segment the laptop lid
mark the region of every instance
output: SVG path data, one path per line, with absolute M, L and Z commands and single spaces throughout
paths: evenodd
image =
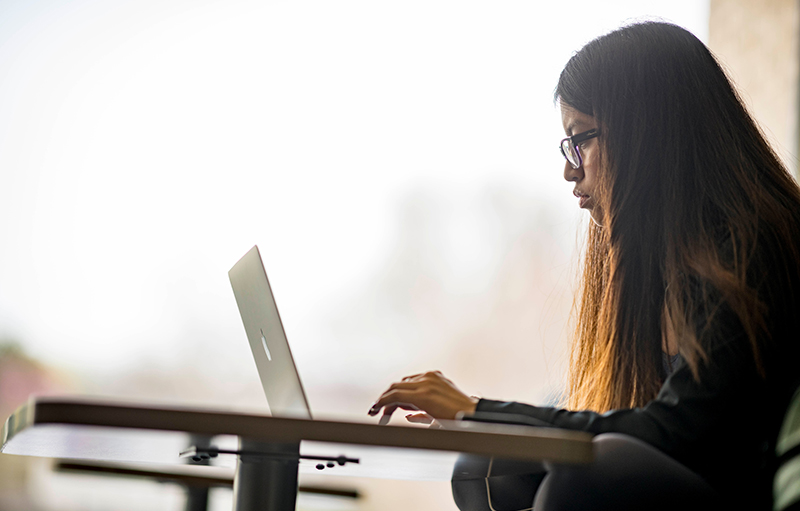
M 229 270 L 229 276 L 232 287 L 271 413 L 274 416 L 304 418 L 311 418 L 310 408 L 298 373 L 295 366 L 284 330 L 258 248 L 254 246 Z

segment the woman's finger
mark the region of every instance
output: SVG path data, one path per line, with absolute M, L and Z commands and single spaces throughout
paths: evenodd
M 383 414 L 380 418 L 378 424 L 381 425 L 387 425 L 390 420 L 393 413 L 396 408 L 395 406 L 388 406 L 384 408 L 384 410 Z
M 392 406 L 396 408 L 398 407 L 409 410 L 418 410 L 419 406 L 416 402 L 414 390 L 394 389 L 386 392 L 374 403 L 368 412 L 368 414 L 373 416 L 377 414 L 382 407 L 387 407 Z
M 434 420 L 434 418 L 428 414 L 424 412 L 418 412 L 412 413 L 406 415 L 405 417 L 408 422 L 414 423 L 427 424 L 431 424 Z
M 411 405 L 413 407 L 408 409 L 418 409 L 415 405 L 415 399 L 422 389 L 422 383 L 410 381 L 408 382 L 398 382 L 394 383 L 373 403 L 368 412 L 368 414 L 373 416 L 377 414 L 383 406 L 392 403 Z

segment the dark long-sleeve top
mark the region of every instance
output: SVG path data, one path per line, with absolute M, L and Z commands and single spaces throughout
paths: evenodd
M 792 307 L 777 306 L 772 316 L 771 339 L 766 340 L 765 359 L 766 377 L 759 376 L 750 344 L 736 315 L 729 308 L 716 309 L 710 329 L 705 331 L 703 344 L 709 360 L 701 364 L 699 380 L 694 378 L 688 365 L 682 362 L 665 380 L 656 398 L 640 408 L 616 410 L 601 414 L 589 411 L 576 411 L 483 399 L 477 405 L 477 412 L 522 414 L 559 427 L 596 433 L 616 432 L 636 437 L 654 446 L 700 475 L 724 496 L 742 505 L 742 509 L 771 509 L 772 480 L 775 469 L 775 442 L 787 406 L 800 374 L 800 357 L 798 353 L 799 324 Z

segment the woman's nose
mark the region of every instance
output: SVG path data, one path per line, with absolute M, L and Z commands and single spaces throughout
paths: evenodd
M 577 169 L 573 168 L 571 164 L 566 160 L 564 171 L 564 179 L 571 182 L 578 182 L 583 179 L 584 174 L 582 166 Z

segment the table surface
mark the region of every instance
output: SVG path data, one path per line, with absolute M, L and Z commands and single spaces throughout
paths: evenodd
M 441 429 L 323 420 L 283 418 L 208 409 L 148 405 L 75 397 L 40 397 L 31 399 L 8 418 L 0 434 L 0 452 L 9 454 L 121 462 L 170 464 L 186 464 L 186 459 L 178 456 L 197 437 L 213 438 L 211 444 L 223 449 L 236 449 L 239 437 L 274 443 L 299 444 L 302 455 L 345 456 L 359 459 L 361 463 L 327 468 L 323 472 L 333 475 L 423 480 L 449 480 L 457 454 L 463 453 L 561 463 L 586 463 L 592 460 L 591 434 L 548 428 L 479 423 L 464 421 L 449 422 Z M 235 456 L 221 455 L 211 461 L 215 466 L 235 466 Z M 316 462 L 302 460 L 300 471 L 315 471 Z

